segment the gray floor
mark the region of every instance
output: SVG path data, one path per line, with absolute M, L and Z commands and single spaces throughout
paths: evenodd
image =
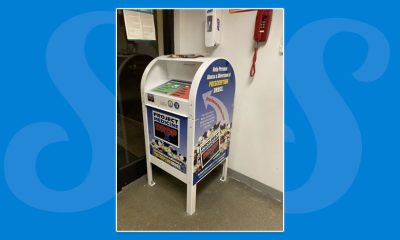
M 185 213 L 186 199 L 186 185 L 168 174 L 154 167 L 154 178 L 156 185 L 152 187 L 147 185 L 146 175 L 125 187 L 117 196 L 117 224 L 118 230 L 240 230 L 282 230 L 283 226 L 283 210 L 282 203 L 266 197 L 234 179 L 229 179 L 226 183 L 219 181 L 221 169 L 216 169 L 197 185 L 197 203 L 195 215 L 189 216 Z

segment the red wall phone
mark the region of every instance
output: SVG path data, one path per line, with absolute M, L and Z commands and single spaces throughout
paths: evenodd
M 254 32 L 254 37 L 255 45 L 254 50 L 253 61 L 250 72 L 250 76 L 253 77 L 255 74 L 256 70 L 255 66 L 257 58 L 258 44 L 260 42 L 264 42 L 268 40 L 270 29 L 273 11 L 272 9 L 265 9 L 261 10 L 258 10 L 257 13 Z

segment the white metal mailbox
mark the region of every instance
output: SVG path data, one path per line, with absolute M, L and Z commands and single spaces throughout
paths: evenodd
M 231 133 L 235 88 L 235 76 L 231 65 L 227 60 L 220 58 L 173 58 L 169 56 L 162 56 L 155 59 L 149 64 L 144 72 L 141 83 L 142 104 L 145 133 L 147 169 L 148 184 L 153 187 L 152 163 L 187 184 L 187 213 L 191 215 L 195 212 L 196 196 L 196 184 L 220 164 L 224 163 L 221 181 L 226 181 Z

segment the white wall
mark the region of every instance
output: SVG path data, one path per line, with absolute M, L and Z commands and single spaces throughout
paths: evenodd
M 283 56 L 279 53 L 283 38 L 283 9 L 274 10 L 270 34 L 266 45 L 260 47 L 258 54 L 256 75 L 251 82 L 249 74 L 253 53 L 253 36 L 256 11 L 233 14 L 229 14 L 228 10 L 223 10 L 222 17 L 222 40 L 221 45 L 215 48 L 205 48 L 204 39 L 205 10 L 177 10 L 174 15 L 175 53 L 201 53 L 212 56 L 227 58 L 233 65 L 236 77 L 236 93 L 229 167 L 234 170 L 278 190 L 283 192 Z

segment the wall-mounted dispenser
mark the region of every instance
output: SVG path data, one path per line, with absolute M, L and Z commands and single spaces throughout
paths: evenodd
M 221 10 L 212 9 L 208 9 L 206 10 L 205 29 L 205 43 L 206 47 L 213 47 L 219 45 L 221 41 Z

